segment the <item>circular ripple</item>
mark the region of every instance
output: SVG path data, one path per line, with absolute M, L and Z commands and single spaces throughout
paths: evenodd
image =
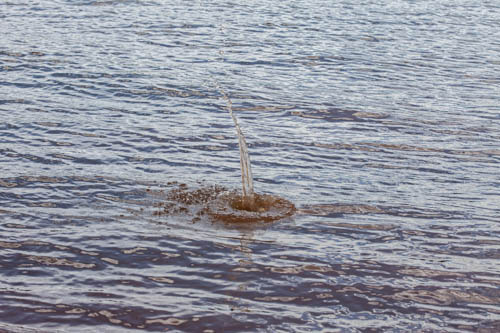
M 287 200 L 280 197 L 266 194 L 254 194 L 255 200 L 255 205 L 256 209 L 251 211 L 243 209 L 243 199 L 241 194 L 234 191 L 221 193 L 216 200 L 208 203 L 207 208 L 208 215 L 218 221 L 229 223 L 242 223 L 271 222 L 292 216 L 296 211 L 294 204 Z

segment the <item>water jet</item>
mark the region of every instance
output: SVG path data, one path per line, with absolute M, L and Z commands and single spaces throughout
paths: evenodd
M 227 108 L 234 123 L 238 139 L 240 156 L 240 163 L 242 183 L 242 188 L 241 205 L 237 206 L 241 209 L 239 210 L 256 211 L 258 210 L 258 208 L 255 201 L 253 185 L 253 179 L 249 154 L 247 144 L 236 117 L 233 112 L 232 105 L 232 101 L 222 88 L 218 86 L 227 104 Z

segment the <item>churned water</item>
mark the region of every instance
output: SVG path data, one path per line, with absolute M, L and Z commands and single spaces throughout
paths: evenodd
M 500 332 L 500 4 L 496 1 L 463 0 L 269 1 L 139 1 L 22 0 L 0 2 L 0 332 L 393 332 Z M 241 190 L 238 141 L 218 83 L 231 99 L 250 152 L 256 194 L 293 202 L 281 219 L 265 218 L 261 221 L 235 224 L 217 217 L 219 196 Z

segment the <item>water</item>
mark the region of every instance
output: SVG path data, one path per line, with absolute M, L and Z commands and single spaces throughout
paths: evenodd
M 242 210 L 247 210 L 254 211 L 258 210 L 254 196 L 253 181 L 253 177 L 251 169 L 251 164 L 249 156 L 247 143 L 239 125 L 236 117 L 233 112 L 232 101 L 225 91 L 217 84 L 218 88 L 222 93 L 227 104 L 227 108 L 234 123 L 237 135 L 240 155 L 240 163 L 242 183 L 241 206 Z
M 40 1 L 1 2 L 0 14 L 0 332 L 158 332 L 168 330 L 178 332 L 369 332 L 373 331 L 494 332 L 500 331 L 500 247 L 499 230 L 500 50 L 500 7 L 495 1 L 251 1 L 240 4 L 232 2 L 140 1 Z M 247 139 L 257 193 L 288 199 L 297 208 L 278 221 L 233 224 L 216 219 L 219 194 L 242 189 L 234 127 L 214 80 L 226 90 Z

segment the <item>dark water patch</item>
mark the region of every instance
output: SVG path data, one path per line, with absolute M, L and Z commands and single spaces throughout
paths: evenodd
M 256 105 L 248 102 L 246 103 L 239 104 L 242 106 L 234 107 L 233 106 L 233 110 L 237 112 L 244 111 L 265 112 L 281 112 L 293 109 L 295 108 L 294 106 L 280 105 Z
M 306 111 L 292 111 L 292 115 L 306 118 L 317 119 L 334 122 L 349 121 L 373 121 L 379 119 L 384 119 L 389 117 L 388 115 L 384 114 L 375 113 L 360 111 L 337 109 L 339 108 L 329 108 L 325 109 Z
M 21 99 L 19 98 L 17 99 L 1 99 L 0 101 L 0 105 L 7 104 L 34 104 L 33 102 L 25 99 Z
M 394 216 L 429 219 L 450 219 L 465 218 L 459 212 L 433 211 L 429 209 L 419 209 L 408 207 L 394 207 L 374 206 L 363 204 L 332 203 L 334 204 L 315 204 L 302 206 L 298 213 L 316 216 L 340 217 L 346 214 L 358 214 L 362 215 L 367 214 L 385 214 Z

